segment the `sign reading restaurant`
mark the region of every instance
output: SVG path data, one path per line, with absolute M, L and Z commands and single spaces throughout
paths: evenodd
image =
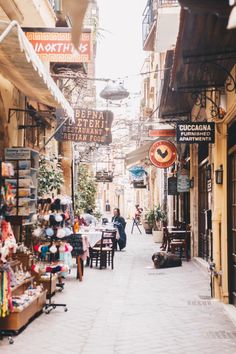
M 178 123 L 176 129 L 176 133 L 177 143 L 185 143 L 189 144 L 196 143 L 214 143 L 215 139 L 215 123 L 211 122 L 196 122 L 192 123 Z
M 94 142 L 100 144 L 109 144 L 112 142 L 111 127 L 113 119 L 113 113 L 110 111 L 101 111 L 89 109 L 79 108 L 74 108 L 74 122 L 70 119 L 67 120 L 55 134 L 55 138 L 60 141 L 66 141 L 83 142 L 90 143 Z M 57 109 L 56 112 L 58 128 L 66 118 L 63 109 Z
M 71 40 L 71 32 L 69 28 L 59 28 L 23 28 L 26 36 L 31 43 L 36 53 L 38 54 L 42 61 L 47 62 L 89 62 L 91 57 L 91 32 L 90 30 L 82 32 L 79 45 L 76 51 Z

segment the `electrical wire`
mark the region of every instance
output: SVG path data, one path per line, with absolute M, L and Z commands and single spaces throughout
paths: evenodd
M 108 81 L 114 82 L 126 79 L 130 77 L 147 75 L 153 73 L 166 71 L 171 69 L 171 67 L 166 68 L 150 71 L 144 72 L 136 74 L 128 75 L 124 77 L 119 77 L 115 79 L 108 78 L 104 78 L 86 77 L 82 77 L 75 73 L 74 75 L 55 74 L 51 74 L 52 77 L 56 77 L 64 79 L 72 79 L 81 78 L 84 80 L 99 81 L 110 82 Z

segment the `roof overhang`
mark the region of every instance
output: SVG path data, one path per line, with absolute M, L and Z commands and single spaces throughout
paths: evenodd
M 126 167 L 129 167 L 135 164 L 141 163 L 143 161 L 147 158 L 148 158 L 148 154 L 150 147 L 153 143 L 153 141 L 151 141 L 141 146 L 135 150 L 125 155 L 125 163 Z
M 4 77 L 10 81 L 22 92 L 27 96 L 38 102 L 45 104 L 52 107 L 65 109 L 67 116 L 73 119 L 74 115 L 73 110 L 69 103 L 64 96 L 35 52 L 31 44 L 26 37 L 17 21 L 12 21 L 10 24 L 6 22 L 0 21 L 0 72 Z
M 227 0 L 222 0 L 201 0 L 197 1 L 191 0 L 179 0 L 181 7 L 180 24 L 175 53 L 170 85 L 172 89 L 186 91 L 206 89 L 214 87 L 223 88 L 226 79 L 235 62 L 236 56 L 236 29 L 228 30 L 227 28 L 228 20 L 231 9 Z
M 174 54 L 174 50 L 169 50 L 166 54 L 164 70 L 164 76 L 161 89 L 160 101 L 159 110 L 159 114 L 160 118 L 169 119 L 188 116 L 191 111 L 193 105 L 193 101 L 189 95 L 185 93 L 179 91 L 175 91 L 171 89 L 170 84 L 171 70 L 172 70 Z

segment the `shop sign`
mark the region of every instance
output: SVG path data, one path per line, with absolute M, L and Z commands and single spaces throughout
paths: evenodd
M 168 195 L 176 195 L 178 194 L 177 187 L 177 177 L 169 177 L 168 180 Z
M 177 176 L 177 192 L 189 192 L 190 188 L 190 181 L 189 174 L 189 170 L 183 169 L 182 169 L 178 171 Z
M 171 166 L 176 161 L 177 155 L 177 150 L 174 144 L 171 142 L 167 140 L 159 140 L 154 142 L 151 146 L 149 150 L 149 158 L 152 164 L 157 167 L 160 168 L 167 168 Z
M 175 137 L 176 135 L 176 130 L 174 129 L 155 129 L 153 130 L 149 130 L 149 137 Z
M 111 125 L 113 120 L 113 113 L 110 111 L 100 111 L 88 109 L 80 108 L 74 108 L 74 121 L 68 119 L 62 126 L 55 135 L 55 138 L 59 141 L 69 141 L 90 143 L 94 143 L 106 145 L 110 144 L 112 141 L 111 129 Z M 56 109 L 57 123 L 59 127 L 66 117 L 63 109 Z
M 71 40 L 71 30 L 68 28 L 23 28 L 26 36 L 31 43 L 35 51 L 44 62 L 70 62 L 68 63 L 75 62 L 79 63 L 84 62 L 89 62 L 91 58 L 91 32 L 82 32 L 79 45 L 76 51 Z
M 109 171 L 97 171 L 95 177 L 95 181 L 98 182 L 112 182 L 113 180 L 113 173 Z
M 140 189 L 146 188 L 147 184 L 146 186 L 146 183 L 144 183 L 144 180 L 141 180 L 137 181 L 133 181 L 133 187 L 137 189 L 142 188 Z
M 203 143 L 214 143 L 215 139 L 215 123 L 213 122 L 197 122 L 192 123 L 177 123 L 176 131 L 176 135 L 177 143 L 184 143 L 189 144 L 198 143 L 196 144 Z

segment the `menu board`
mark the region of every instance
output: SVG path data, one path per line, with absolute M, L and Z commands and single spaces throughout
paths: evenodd
M 83 244 L 82 235 L 80 234 L 72 234 L 72 235 L 67 237 L 66 240 L 73 248 L 72 253 L 71 251 L 72 257 L 76 257 L 82 255 L 83 255 L 84 251 L 83 248 Z

